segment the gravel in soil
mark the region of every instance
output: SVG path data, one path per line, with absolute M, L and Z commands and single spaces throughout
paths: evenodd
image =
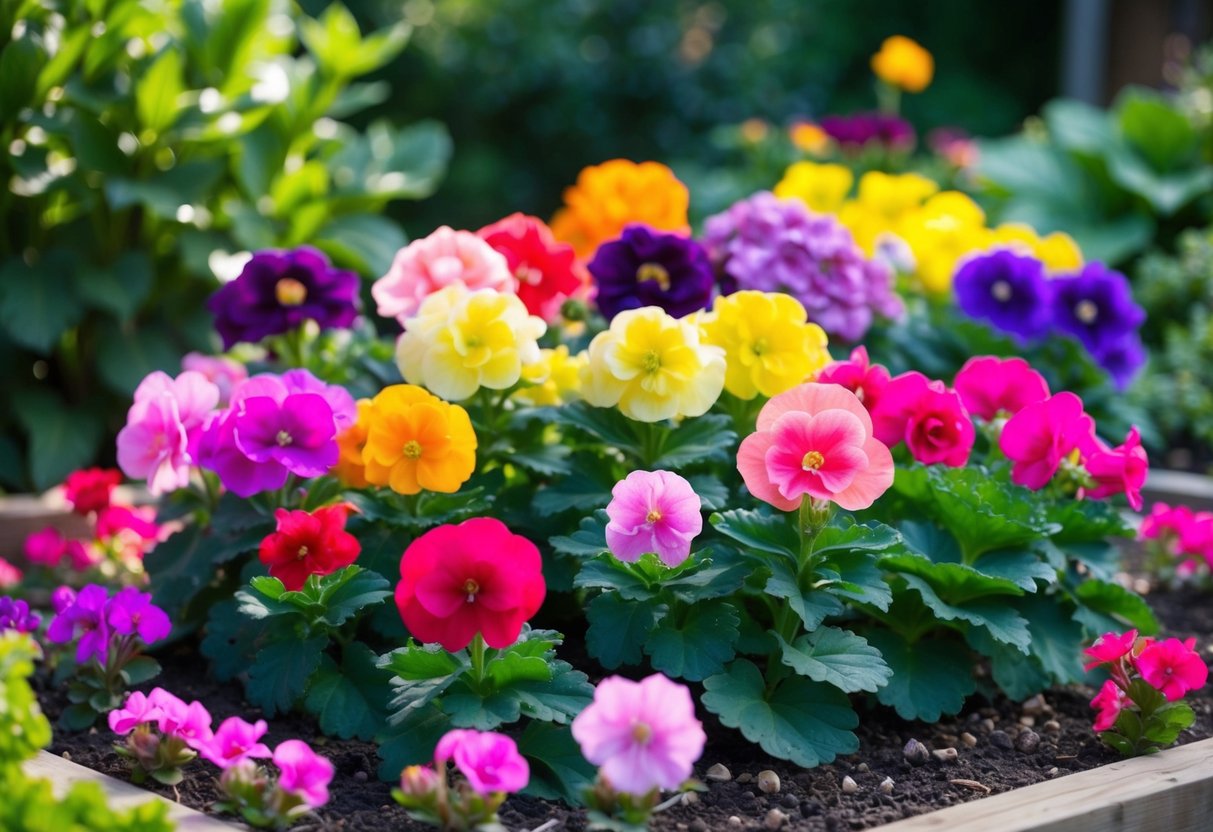
M 1091 730 L 1090 689 L 1076 688 L 1048 692 L 1025 703 L 975 697 L 960 715 L 933 725 L 899 720 L 888 708 L 861 713 L 860 751 L 809 771 L 769 757 L 708 716 L 704 723 L 710 740 L 695 773 L 708 787 L 659 814 L 652 827 L 663 832 L 703 832 L 721 829 L 784 829 L 790 832 L 837 832 L 863 829 L 1113 762 L 1118 757 L 1100 743 Z M 335 762 L 332 802 L 295 829 L 355 832 L 422 829 L 390 798 L 391 785 L 376 779 L 378 760 L 372 743 L 330 740 L 317 735 L 315 723 L 298 715 L 271 719 L 267 745 L 298 736 Z M 240 684 L 219 684 L 208 678 L 193 649 L 185 645 L 161 658 L 166 670 L 155 682 L 184 698 L 202 700 L 219 721 L 232 714 L 255 720 L 261 713 L 243 701 Z M 1196 636 L 1207 662 L 1213 654 L 1213 608 L 1208 594 L 1194 589 L 1152 593 L 1150 599 L 1168 636 Z M 113 734 L 102 726 L 76 735 L 58 733 L 50 750 L 96 770 L 126 780 L 126 762 L 112 750 Z M 586 827 L 585 814 L 556 803 L 516 796 L 507 801 L 500 817 L 510 830 L 531 830 L 554 818 L 559 828 L 576 832 Z M 156 792 L 203 811 L 218 797 L 210 764 L 195 762 L 188 767 L 186 781 L 177 788 L 153 787 Z M 1208 688 L 1190 698 L 1198 720 L 1180 739 L 1181 743 L 1213 736 L 1213 693 Z M 66 704 L 60 691 L 45 688 L 40 697 L 53 720 Z M 727 779 L 707 778 L 708 769 L 718 764 L 728 769 Z M 911 739 L 926 747 L 925 763 L 908 748 Z

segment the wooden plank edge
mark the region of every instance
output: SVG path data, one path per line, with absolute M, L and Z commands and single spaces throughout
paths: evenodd
M 1142 490 L 1147 503 L 1164 502 L 1172 505 L 1179 504 L 1188 505 L 1194 508 L 1213 508 L 1213 478 L 1188 472 L 1159 469 L 1151 469 Z
M 29 776 L 49 780 L 56 795 L 61 797 L 76 782 L 88 781 L 97 783 L 105 793 L 110 807 L 123 810 L 152 800 L 168 804 L 170 817 L 176 825 L 178 832 L 230 832 L 234 829 L 245 829 L 243 825 L 231 824 L 192 809 L 128 782 L 119 780 L 45 751 L 44 750 L 25 764 L 24 769 Z
M 1208 832 L 1213 814 L 1213 739 L 1206 739 L 1148 756 L 1129 759 L 877 827 L 878 832 L 925 832 L 977 830 L 981 832 Z

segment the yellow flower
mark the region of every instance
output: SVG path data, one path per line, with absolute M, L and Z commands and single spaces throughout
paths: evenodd
M 919 93 L 933 81 L 934 63 L 931 53 L 916 42 L 904 36 L 897 35 L 888 38 L 883 42 L 880 50 L 871 58 L 871 68 L 875 75 L 890 85 L 911 93 Z
M 516 295 L 487 289 L 472 291 L 457 283 L 426 297 L 415 317 L 409 320 L 397 346 L 397 363 L 406 381 L 420 385 L 448 400 L 456 401 L 468 398 L 481 387 L 500 390 L 509 388 L 520 380 L 523 366 L 538 361 L 540 356 L 537 340 L 547 329 L 542 319 L 528 314 L 525 306 Z
M 400 494 L 415 494 L 423 489 L 443 493 L 454 493 L 474 473 L 477 439 L 468 414 L 462 407 L 444 402 L 418 386 L 402 384 L 388 387 L 375 396 L 367 413 L 367 436 L 362 452 L 366 478 L 371 484 L 390 487 Z
M 1022 223 L 1005 223 L 990 231 L 990 241 L 986 247 L 990 249 L 999 248 L 1009 248 L 1040 260 L 1049 273 L 1061 273 L 1077 271 L 1082 267 L 1084 261 L 1080 250 L 1074 240 L 1068 235 L 1061 232 L 1055 232 L 1041 238 L 1032 227 Z
M 513 394 L 513 398 L 521 403 L 533 406 L 553 406 L 573 401 L 580 397 L 580 369 L 588 363 L 588 354 L 583 352 L 571 356 L 567 346 L 562 344 L 554 349 L 542 349 L 540 362 L 524 366 L 521 378 L 532 385 L 523 387 Z
M 834 213 L 838 211 L 850 190 L 854 180 L 851 170 L 845 166 L 836 164 L 819 164 L 807 161 L 801 161 L 793 164 L 786 170 L 782 179 L 774 188 L 774 194 L 780 198 L 800 198 L 811 210 L 827 213 Z
M 702 415 L 715 403 L 723 388 L 726 366 L 722 349 L 702 343 L 699 331 L 689 322 L 673 318 L 656 306 L 620 312 L 612 321 L 609 329 L 596 335 L 589 347 L 588 363 L 581 371 L 582 397 L 596 408 L 617 406 L 627 417 L 644 422 L 655 422 L 676 417 Z
M 921 207 L 924 201 L 936 194 L 940 188 L 933 180 L 916 173 L 890 174 L 879 171 L 871 171 L 861 176 L 857 197 L 859 204 L 894 223 L 911 211 Z
M 822 155 L 828 150 L 830 141 L 828 134 L 819 126 L 810 122 L 799 122 L 789 127 L 789 137 L 795 147 L 807 153 L 814 155 Z
M 807 313 L 799 301 L 789 295 L 746 290 L 717 298 L 712 313 L 702 324 L 706 342 L 723 348 L 726 359 L 725 389 L 737 397 L 749 400 L 759 394 L 772 397 L 806 381 L 830 361 L 826 334 L 818 325 L 807 322 Z
M 366 442 L 372 405 L 371 399 L 360 399 L 357 403 L 357 422 L 338 435 L 337 440 L 339 455 L 338 461 L 333 469 L 333 473 L 345 486 L 353 488 L 365 488 L 369 483 L 365 476 L 363 457 L 363 449 Z
M 909 246 L 915 257 L 917 277 L 927 292 L 940 294 L 949 292 L 957 262 L 964 255 L 982 246 L 987 237 L 984 213 L 972 199 L 957 191 L 944 191 L 930 198 L 921 209 L 906 217 L 900 226 L 898 234 Z

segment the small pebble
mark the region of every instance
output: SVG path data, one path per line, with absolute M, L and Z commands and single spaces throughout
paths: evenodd
M 977 742 L 975 736 L 968 732 L 965 732 L 960 735 L 961 742 L 966 746 L 971 748 L 976 746 Z
M 938 734 L 938 740 L 937 744 L 945 746 L 954 746 L 959 741 L 959 737 L 957 735 L 945 733 Z
M 792 794 L 786 794 L 780 802 L 785 808 L 797 808 L 800 804 L 800 799 Z
M 861 773 L 869 773 L 870 769 L 869 765 L 865 762 L 861 762 L 856 768 L 857 771 Z
M 910 739 L 903 748 L 903 757 L 913 766 L 919 766 L 928 762 L 930 758 L 930 752 L 923 743 L 916 739 Z
M 994 720 L 990 718 L 986 718 L 981 721 L 981 723 L 984 729 L 988 732 L 993 732 L 996 728 Z
M 695 818 L 689 825 L 690 832 L 707 832 L 708 827 L 706 821 L 701 818 Z
M 1060 723 L 1056 720 L 1049 720 L 1044 723 L 1043 728 L 1046 732 L 1055 733 L 1059 733 L 1061 729 Z
M 747 784 L 753 781 L 754 778 L 753 775 L 748 772 L 744 772 L 737 776 L 736 781 L 741 784 Z
M 683 794 L 681 802 L 685 805 L 697 804 L 700 800 L 698 793 L 694 791 L 688 791 Z
M 759 772 L 756 779 L 758 787 L 761 791 L 767 794 L 779 793 L 781 785 L 779 775 L 771 770 L 764 770 Z
M 951 747 L 938 749 L 931 752 L 935 759 L 943 763 L 949 763 L 956 762 L 959 756 L 956 748 Z
M 63 759 L 70 761 L 73 759 L 69 751 L 64 751 L 61 755 Z
M 726 782 L 732 779 L 732 775 L 728 768 L 721 764 L 717 763 L 710 767 L 705 774 L 706 779 L 719 782 Z
M 1009 750 L 1013 748 L 1013 744 L 1011 738 L 1006 732 L 999 730 L 993 730 L 989 737 L 990 744 L 997 748 L 1005 750 Z
M 727 822 L 730 827 L 740 828 L 742 824 L 741 818 L 735 815 L 729 817 Z
M 784 824 L 788 817 L 785 813 L 778 809 L 772 808 L 766 815 L 764 821 L 765 827 L 770 830 L 779 830 Z
M 1040 743 L 1040 735 L 1029 729 L 1021 732 L 1015 739 L 1015 747 L 1020 751 L 1026 753 L 1030 753 L 1036 750 Z
M 859 787 L 855 780 L 848 776 L 844 776 L 841 782 L 841 789 L 846 794 L 854 794 L 859 791 Z
M 1022 703 L 1022 710 L 1025 715 L 1039 715 L 1045 712 L 1047 705 L 1041 694 L 1037 694 Z
M 881 782 L 878 787 L 879 791 L 885 794 L 891 794 L 894 789 L 894 782 L 891 778 L 886 776 Z
M 1022 725 L 1030 728 L 1035 726 L 1035 718 L 1032 716 L 1021 716 L 1018 721 Z
M 368 779 L 367 772 L 359 770 L 360 771 L 355 772 L 353 776 L 355 781 L 359 783 L 366 783 Z
M 1048 777 L 1055 777 L 1059 772 L 1059 768 L 1053 765 L 1047 772 Z

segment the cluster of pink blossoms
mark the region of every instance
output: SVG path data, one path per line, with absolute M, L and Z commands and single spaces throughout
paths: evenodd
M 1170 558 L 1180 559 L 1175 572 L 1181 576 L 1194 575 L 1202 566 L 1209 571 L 1213 571 L 1213 512 L 1193 510 L 1186 506 L 1170 506 L 1164 503 L 1158 503 L 1153 506 L 1150 514 L 1143 518 L 1139 531 L 1139 539 L 1152 542 Z

